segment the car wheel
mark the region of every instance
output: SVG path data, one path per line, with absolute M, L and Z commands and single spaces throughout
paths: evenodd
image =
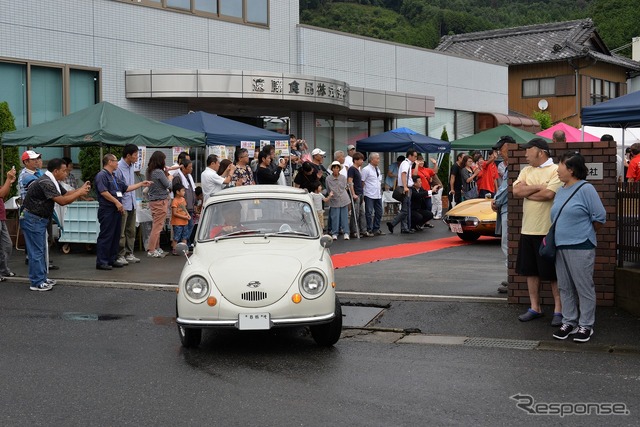
M 457 233 L 458 237 L 465 241 L 475 241 L 479 239 L 480 235 L 480 234 L 473 232 L 466 231 L 462 233 Z
M 312 326 L 310 328 L 311 334 L 316 343 L 321 346 L 332 346 L 339 340 L 342 329 L 342 315 L 341 306 L 337 296 L 335 297 L 335 311 L 334 317 L 330 323 Z
M 178 325 L 178 329 L 182 346 L 189 348 L 196 347 L 200 345 L 202 333 L 202 329 L 198 328 L 187 328 L 181 325 Z

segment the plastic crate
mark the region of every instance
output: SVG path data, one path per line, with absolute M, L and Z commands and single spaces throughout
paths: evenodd
M 64 229 L 59 241 L 65 243 L 77 243 L 96 244 L 99 232 L 99 223 L 97 218 L 98 206 L 98 201 L 77 201 L 66 206 L 63 223 Z

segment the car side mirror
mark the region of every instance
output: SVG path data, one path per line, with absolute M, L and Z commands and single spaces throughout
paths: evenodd
M 327 235 L 323 235 L 320 240 L 320 244 L 324 249 L 331 247 L 332 243 L 333 245 L 333 240 L 331 236 Z
M 191 264 L 190 260 L 188 256 L 188 252 L 189 252 L 187 244 L 183 243 L 178 243 L 175 248 L 178 253 L 183 253 L 185 256 L 189 265 Z
M 324 249 L 321 254 L 320 261 L 323 261 L 323 258 L 324 254 L 327 250 L 333 243 L 333 239 L 331 236 L 327 235 L 323 235 L 320 240 L 320 244 Z

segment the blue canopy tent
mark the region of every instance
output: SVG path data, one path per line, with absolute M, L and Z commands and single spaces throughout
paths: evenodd
M 207 145 L 217 145 L 240 146 L 240 141 L 255 141 L 259 147 L 259 140 L 268 140 L 272 142 L 279 140 L 289 140 L 288 135 L 284 135 L 257 127 L 222 117 L 217 115 L 200 111 L 164 120 L 165 123 L 199 132 L 205 132 L 205 140 Z
M 632 93 L 601 103 L 595 105 L 581 108 L 581 121 L 583 126 L 598 126 L 605 127 L 605 126 L 625 129 L 631 127 L 640 127 L 640 92 L 632 92 Z M 623 156 L 625 148 L 624 131 L 622 133 L 622 149 L 621 156 Z
M 640 127 L 640 92 L 632 92 L 632 93 L 601 103 L 595 105 L 582 108 L 581 119 L 583 125 L 594 126 L 605 126 L 622 128 L 633 127 Z
M 450 151 L 451 147 L 449 142 L 423 135 L 416 132 L 410 129 L 402 127 L 363 139 L 357 140 L 357 147 L 358 151 L 367 152 L 405 152 L 409 149 L 414 149 L 418 152 L 423 153 L 445 153 Z

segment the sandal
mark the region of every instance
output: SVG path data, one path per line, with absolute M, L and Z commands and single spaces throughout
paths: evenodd
M 530 308 L 526 312 L 518 317 L 519 321 L 525 322 L 533 320 L 544 316 L 542 312 L 538 312 Z

